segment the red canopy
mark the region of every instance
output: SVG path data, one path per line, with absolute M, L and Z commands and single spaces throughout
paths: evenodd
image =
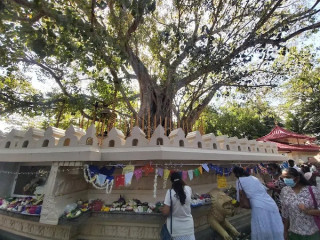
M 278 149 L 278 151 L 293 151 L 310 152 L 318 152 L 320 151 L 320 147 L 315 145 L 296 145 L 298 144 L 291 145 L 287 144 L 279 143 L 276 142 Z
M 311 141 L 315 141 L 316 139 L 315 137 L 311 137 L 306 135 L 299 134 L 289 131 L 278 126 L 275 126 L 273 130 L 268 134 L 262 137 L 257 139 L 257 141 L 275 141 L 281 139 L 290 138 L 303 139 Z

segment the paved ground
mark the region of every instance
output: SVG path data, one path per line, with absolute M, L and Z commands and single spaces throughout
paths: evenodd
M 27 238 L 22 236 L 15 235 L 4 231 L 0 230 L 0 239 L 3 240 L 32 240 L 31 238 Z

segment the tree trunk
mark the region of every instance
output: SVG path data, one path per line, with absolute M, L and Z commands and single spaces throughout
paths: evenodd
M 140 93 L 140 99 L 141 103 L 140 108 L 138 114 L 139 122 L 139 126 L 142 126 L 141 122 L 144 118 L 145 133 L 148 127 L 148 116 L 150 111 L 150 115 L 151 133 L 160 123 L 163 127 L 166 125 L 170 127 L 170 121 L 172 121 L 173 109 L 172 110 L 173 102 L 177 88 L 176 83 L 169 84 L 164 86 L 158 85 L 156 80 L 151 77 L 147 69 L 136 54 L 132 50 L 130 46 L 127 43 L 125 47 L 125 52 L 126 52 L 131 65 L 137 77 L 139 83 Z M 203 110 L 203 108 L 198 108 L 191 111 L 195 114 L 189 115 L 191 117 L 186 117 L 184 122 L 179 125 L 182 127 L 186 133 L 192 130 L 193 125 Z M 181 116 L 176 116 L 177 121 L 181 122 L 180 119 Z M 171 124 L 172 129 L 174 124 Z
M 141 103 L 140 108 L 138 114 L 140 119 L 144 119 L 145 125 L 147 128 L 149 114 L 150 112 L 151 125 L 154 130 L 154 125 L 155 121 L 157 127 L 160 123 L 163 126 L 167 125 L 168 129 L 170 125 L 170 121 L 172 121 L 172 115 L 173 115 L 172 111 L 173 95 L 165 94 L 167 91 L 163 89 L 157 91 L 147 86 L 140 85 L 140 95 Z M 167 123 L 164 122 L 167 121 Z

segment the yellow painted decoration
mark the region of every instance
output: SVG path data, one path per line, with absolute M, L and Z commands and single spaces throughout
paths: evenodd
M 218 188 L 226 188 L 227 186 L 227 180 L 225 176 L 223 176 L 217 175 L 217 182 Z

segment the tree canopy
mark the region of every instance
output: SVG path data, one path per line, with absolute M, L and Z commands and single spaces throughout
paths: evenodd
M 265 135 L 269 133 L 275 125 L 280 119 L 272 108 L 267 102 L 260 98 L 252 99 L 248 101 L 241 104 L 234 102 L 229 102 L 224 106 L 217 109 L 209 108 L 205 111 L 203 119 L 205 122 L 205 133 L 213 133 L 216 135 L 223 135 L 234 136 L 240 138 L 256 139 Z
M 308 71 L 306 70 L 301 72 L 300 75 L 292 79 L 286 84 L 287 90 L 288 101 L 286 105 L 287 110 L 286 127 L 291 130 L 300 133 L 316 135 L 319 140 L 320 138 L 320 68 L 315 68 Z
M 249 89 L 261 86 L 273 86 L 278 83 L 283 73 L 274 67 L 275 59 L 281 54 L 286 54 L 286 45 L 293 39 L 304 33 L 312 33 L 320 27 L 319 16 L 320 1 L 278 0 L 176 0 L 172 1 L 136 0 L 71 0 L 67 1 L 35 0 L 2 0 L 0 4 L 0 48 L 2 72 L 1 83 L 1 91 L 6 94 L 0 99 L 1 111 L 8 112 L 29 108 L 34 112 L 48 110 L 53 114 L 59 115 L 62 109 L 78 112 L 86 116 L 92 115 L 93 106 L 102 106 L 104 117 L 110 116 L 110 109 L 136 113 L 141 117 L 150 109 L 152 116 L 164 117 L 173 115 L 180 121 L 188 121 L 190 126 L 195 122 L 216 93 L 222 88 L 228 92 L 229 88 Z M 20 78 L 17 72 L 21 72 L 21 64 L 26 67 L 35 66 L 45 75 L 56 82 L 59 89 L 45 94 L 34 90 L 26 83 L 28 79 Z M 17 82 L 30 89 L 27 94 L 21 95 L 18 89 L 12 91 L 8 86 Z M 81 90 L 82 77 L 90 80 L 85 91 Z M 132 101 L 137 98 L 133 85 L 136 81 L 140 92 L 138 101 Z M 132 104 L 139 104 L 139 110 Z

